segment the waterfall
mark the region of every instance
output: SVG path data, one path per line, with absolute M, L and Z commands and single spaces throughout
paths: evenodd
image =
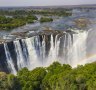
M 45 59 L 45 51 L 46 43 L 45 45 L 46 39 L 44 34 L 44 37 L 42 37 L 43 41 L 42 42 L 41 51 L 42 55 L 41 53 L 42 56 L 42 59 Z M 42 63 L 43 65 L 43 62 Z
M 54 48 L 55 52 L 55 55 L 56 59 L 55 57 L 56 61 L 59 54 L 59 49 L 60 41 L 60 37 L 58 40 L 58 35 L 57 33 L 55 40 L 55 50 Z
M 85 57 L 86 59 L 86 54 L 87 54 L 86 50 L 87 44 L 86 45 L 87 42 L 88 32 L 86 31 L 82 32 L 77 33 L 79 34 L 74 34 L 73 37 L 73 44 L 74 45 L 70 44 L 71 46 L 68 51 L 69 55 L 66 57 L 69 57 L 71 62 L 70 63 L 71 66 L 74 67 L 78 65 L 80 61 L 81 62 Z
M 36 50 L 38 49 L 35 48 L 38 48 L 34 46 L 39 42 L 36 42 L 36 38 L 38 37 L 30 37 L 32 38 L 27 38 L 26 41 L 27 48 L 29 57 L 29 64 L 28 68 L 31 69 L 35 68 L 36 66 L 40 66 L 39 58 Z M 38 51 L 39 51 L 40 50 L 38 50 Z
M 55 43 L 54 40 L 53 34 L 51 34 L 50 47 L 49 54 L 47 60 L 48 61 L 46 66 L 47 66 L 56 61 L 58 61 L 59 48 L 60 42 L 60 37 L 58 41 L 58 33 L 55 37 Z
M 14 41 L 15 48 L 17 59 L 17 65 L 19 70 L 24 67 L 26 67 L 26 65 L 23 55 L 21 47 L 19 40 L 15 40 L 17 41 Z
M 21 42 L 22 42 L 22 46 L 23 50 L 22 49 L 24 57 L 26 66 L 27 68 L 29 65 L 29 61 L 28 52 L 25 39 L 22 39 Z
M 48 58 L 48 62 L 51 63 L 55 61 L 56 59 L 56 50 L 54 45 L 54 41 L 53 38 L 54 40 L 53 35 L 51 35 L 50 46 L 50 48 Z M 52 59 L 52 60 L 51 61 L 51 59 Z
M 88 36 L 89 35 L 88 31 L 79 31 L 79 29 L 77 33 L 77 30 L 75 33 L 67 32 L 60 33 L 56 34 L 44 35 L 39 35 L 28 38 L 23 39 L 19 40 L 17 40 L 13 41 L 13 43 L 16 55 L 13 55 L 17 57 L 16 58 L 17 66 L 18 70 L 23 69 L 21 68 L 26 67 L 30 70 L 31 70 L 37 67 L 43 67 L 48 66 L 54 62 L 54 61 L 58 61 L 63 64 L 69 64 L 73 67 L 75 67 L 79 64 L 82 64 L 87 63 L 86 57 L 88 57 L 88 52 L 87 48 Z M 6 55 L 8 66 L 11 72 L 12 73 L 16 73 L 16 71 L 14 65 L 12 61 L 13 60 L 8 49 L 7 44 L 4 44 L 4 47 Z
M 4 47 L 6 56 L 6 60 L 7 60 L 8 67 L 11 73 L 16 75 L 17 72 L 14 66 L 14 64 L 11 57 L 8 47 L 6 43 L 4 43 Z

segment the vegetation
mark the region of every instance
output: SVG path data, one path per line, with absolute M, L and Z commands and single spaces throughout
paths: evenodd
M 72 15 L 72 10 L 70 9 L 59 8 L 57 9 L 47 9 L 43 10 L 45 9 L 40 10 L 42 9 L 38 10 L 40 9 L 36 10 L 30 10 L 32 9 L 28 10 L 24 9 L 26 10 L 0 10 L 0 15 L 6 15 L 10 16 L 19 15 L 23 16 L 24 15 L 30 15 L 34 14 L 45 15 L 55 15 L 64 16 L 68 16 Z
M 76 68 L 72 69 L 70 65 L 66 65 L 66 64 L 61 65 L 60 63 L 56 62 L 53 63 L 53 64 L 46 68 L 39 67 L 34 69 L 35 70 L 30 71 L 26 68 L 24 68 L 17 73 L 17 76 L 11 75 L 13 74 L 8 74 L 1 72 L 0 73 L 0 90 L 96 90 L 96 62 L 89 64 L 84 65 L 86 66 L 80 65 Z
M 34 23 L 34 20 L 38 20 L 39 19 L 35 16 L 33 15 L 29 15 L 26 17 L 27 23 Z
M 41 23 L 46 22 L 50 22 L 54 20 L 51 18 L 45 17 L 41 17 L 40 20 Z
M 27 23 L 34 23 L 34 19 L 35 20 L 39 19 L 35 16 L 34 15 L 22 16 L 16 15 L 18 16 L 14 15 L 16 16 L 10 17 L 0 16 L 0 30 L 8 30 L 18 27 L 25 25 Z
M 40 10 L 30 10 L 32 9 L 28 10 L 24 9 L 26 10 L 13 10 L 15 9 L 11 10 L 2 10 L 1 8 L 0 13 L 0 30 L 10 30 L 15 28 L 18 27 L 25 25 L 27 23 L 34 23 L 35 20 L 38 20 L 38 18 L 34 15 L 38 14 L 36 15 L 49 16 L 57 15 L 60 16 L 68 16 L 72 15 L 72 13 L 70 9 L 65 10 L 67 9 L 58 9 L 60 10 L 56 9 L 48 9 L 42 10 L 44 9 Z M 52 18 L 42 17 L 40 20 L 40 22 L 49 22 L 54 20 Z
M 11 29 L 25 25 L 27 23 L 34 23 L 35 20 L 39 20 L 38 19 L 36 16 L 32 15 L 23 16 L 17 15 L 12 16 L 14 17 L 10 17 L 0 16 L 0 30 L 11 30 Z M 48 18 L 42 17 L 40 20 L 40 22 L 49 22 L 54 20 L 52 18 Z

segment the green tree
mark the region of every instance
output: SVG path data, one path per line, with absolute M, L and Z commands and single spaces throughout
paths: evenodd
M 52 22 L 54 20 L 52 18 L 46 17 L 41 17 L 40 20 L 41 23 L 46 22 Z

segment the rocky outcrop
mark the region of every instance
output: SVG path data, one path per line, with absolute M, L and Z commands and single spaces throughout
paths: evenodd
M 75 23 L 78 28 L 82 28 L 87 27 L 87 25 L 91 23 L 89 19 L 85 18 L 81 18 L 74 20 Z
M 67 33 L 71 34 L 75 34 L 77 32 L 70 30 L 63 31 L 59 30 L 43 30 L 39 31 L 34 31 L 24 32 L 20 32 L 12 33 L 11 35 L 3 36 L 5 37 L 0 39 L 0 44 L 7 43 L 5 42 L 9 42 L 19 39 L 17 40 L 28 38 L 39 35 L 43 36 L 41 35 L 49 35 L 53 34 L 54 36 L 58 34 L 60 35 L 58 36 L 61 36 Z
M 13 33 L 10 35 L 14 35 L 18 37 L 18 36 L 21 37 L 26 37 L 26 33 L 28 32 L 15 32 L 17 33 Z

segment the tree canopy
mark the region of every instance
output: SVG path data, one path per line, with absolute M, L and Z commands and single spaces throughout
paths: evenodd
M 71 66 L 67 64 L 63 64 L 63 65 L 57 62 L 54 62 L 53 64 L 48 67 L 44 68 L 42 67 L 38 67 L 31 71 L 30 71 L 26 68 L 21 69 L 23 70 L 18 71 L 17 76 L 15 76 L 11 74 L 7 74 L 3 72 L 0 72 L 0 90 L 95 90 L 96 88 L 96 62 L 84 65 L 83 67 L 83 65 L 79 65 L 75 68 L 71 69 L 73 68 Z

